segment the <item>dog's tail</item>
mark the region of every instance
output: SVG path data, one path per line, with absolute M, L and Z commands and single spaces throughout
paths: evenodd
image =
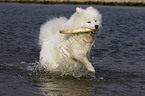
M 58 17 L 60 18 L 55 18 L 51 20 L 48 21 L 40 27 L 39 41 L 39 45 L 42 46 L 43 42 L 48 41 L 55 36 L 67 21 L 67 18 L 63 17 Z

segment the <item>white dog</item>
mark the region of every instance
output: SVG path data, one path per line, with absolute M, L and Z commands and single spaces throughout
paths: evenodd
M 55 18 L 47 22 L 41 26 L 40 31 L 39 42 L 41 46 L 40 59 L 40 63 L 43 67 L 47 68 L 50 72 L 57 72 L 65 74 L 72 74 L 77 73 L 84 72 L 87 70 L 86 69 L 91 72 L 95 72 L 95 70 L 91 63 L 90 63 L 88 59 L 90 55 L 90 51 L 92 46 L 94 43 L 96 35 L 96 33 L 95 31 L 86 33 L 70 34 L 62 34 L 58 31 L 61 30 L 71 30 L 83 28 L 89 28 L 93 30 L 94 30 L 98 29 L 101 25 L 101 15 L 98 11 L 98 10 L 92 7 L 89 7 L 85 9 L 79 8 L 77 6 L 76 11 L 70 18 L 71 19 L 64 18 L 66 17 Z

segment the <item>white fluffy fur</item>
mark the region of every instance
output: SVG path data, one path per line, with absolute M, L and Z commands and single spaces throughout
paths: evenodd
M 46 68 L 51 72 L 58 72 L 66 74 L 72 74 L 76 73 L 85 72 L 87 68 L 89 70 L 87 71 L 95 72 L 95 70 L 92 65 L 88 60 L 91 48 L 94 43 L 96 35 L 90 33 L 72 34 L 61 34 L 60 35 L 59 30 L 69 30 L 82 28 L 86 28 L 95 29 L 95 25 L 97 25 L 101 26 L 101 15 L 96 8 L 89 7 L 85 9 L 80 8 L 76 8 L 76 12 L 73 14 L 69 20 L 66 18 L 65 17 L 55 18 L 47 22 L 41 26 L 40 31 L 39 41 L 42 49 L 41 48 L 40 57 L 40 64 Z M 89 21 L 92 23 L 87 23 Z M 97 22 L 94 21 L 96 20 Z

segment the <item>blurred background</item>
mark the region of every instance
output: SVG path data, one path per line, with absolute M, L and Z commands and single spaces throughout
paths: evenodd
M 59 3 L 64 4 L 90 4 L 105 5 L 119 5 L 123 6 L 121 5 L 126 6 L 145 6 L 145 0 L 0 0 L 2 2 L 12 2 L 27 3 L 36 3 L 51 4 L 61 4 Z

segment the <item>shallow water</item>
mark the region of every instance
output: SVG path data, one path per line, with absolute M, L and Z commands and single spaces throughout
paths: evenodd
M 130 7 L 108 6 L 99 6 L 93 5 L 93 7 L 97 8 L 101 13 L 103 17 L 103 22 L 101 32 L 96 39 L 95 45 L 92 50 L 91 61 L 96 70 L 95 77 L 81 77 L 77 78 L 72 76 L 62 76 L 52 75 L 45 71 L 41 71 L 37 69 L 37 62 L 39 58 L 40 47 L 37 45 L 40 25 L 50 19 L 54 17 L 65 16 L 69 18 L 74 11 L 75 11 L 75 7 L 80 6 L 86 9 L 87 5 L 48 5 L 26 4 L 22 4 L 0 3 L 0 96 L 138 96 L 144 96 L 145 92 L 145 28 L 145 7 Z

